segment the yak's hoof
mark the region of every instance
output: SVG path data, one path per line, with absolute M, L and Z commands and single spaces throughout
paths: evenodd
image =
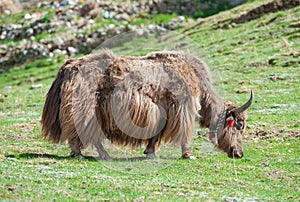
M 182 155 L 182 158 L 186 159 L 190 159 L 193 160 L 197 158 L 190 153 L 186 153 Z
M 196 158 L 196 157 L 192 155 L 188 157 L 188 159 L 195 160 Z
M 109 161 L 113 159 L 108 155 L 99 155 L 99 159 L 101 160 L 105 160 Z
M 85 159 L 85 157 L 84 156 L 80 154 L 80 155 L 75 156 L 75 158 L 80 159 Z
M 72 151 L 70 154 L 70 157 L 80 159 L 85 159 L 85 157 L 80 153 L 81 154 L 76 154 L 76 153 Z
M 156 157 L 155 153 L 147 153 L 146 156 L 147 159 L 155 159 Z

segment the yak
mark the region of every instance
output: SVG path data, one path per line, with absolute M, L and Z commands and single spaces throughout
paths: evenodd
M 253 103 L 253 93 L 251 89 L 250 99 L 244 105 L 240 106 L 222 100 L 213 87 L 211 75 L 209 68 L 205 62 L 189 53 L 173 51 L 162 51 L 152 52 L 142 56 L 135 56 L 115 55 L 112 51 L 105 49 L 99 52 L 74 59 L 68 59 L 61 67 L 47 95 L 42 114 L 41 123 L 42 128 L 41 133 L 44 138 L 58 144 L 67 141 L 71 149 L 71 157 L 83 157 L 81 151 L 89 145 L 95 145 L 101 159 L 110 160 L 110 156 L 103 146 L 104 139 L 108 139 L 113 145 L 135 147 L 145 146 L 144 154 L 149 158 L 154 158 L 156 149 L 163 143 L 172 143 L 181 147 L 183 158 L 194 159 L 190 147 L 196 119 L 201 127 L 209 128 L 209 139 L 220 149 L 227 153 L 228 157 L 243 158 L 242 141 L 242 136 L 245 130 L 247 114 L 246 109 Z

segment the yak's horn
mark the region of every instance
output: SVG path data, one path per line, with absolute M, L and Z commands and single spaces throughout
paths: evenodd
M 254 97 L 252 89 L 251 92 L 250 98 L 245 104 L 240 107 L 236 108 L 231 111 L 233 114 L 237 116 L 239 114 L 243 112 L 248 109 L 251 105 L 253 101 Z

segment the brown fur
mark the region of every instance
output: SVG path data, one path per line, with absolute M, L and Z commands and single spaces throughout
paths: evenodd
M 101 158 L 106 159 L 110 158 L 101 143 L 104 138 L 109 139 L 115 145 L 137 147 L 144 145 L 148 145 L 144 153 L 148 155 L 154 154 L 156 142 L 172 143 L 181 145 L 183 157 L 191 157 L 191 153 L 189 147 L 193 132 L 195 119 L 199 111 L 201 116 L 200 121 L 201 126 L 206 127 L 215 124 L 224 104 L 217 94 L 212 86 L 209 69 L 203 61 L 191 55 L 177 52 L 154 52 L 141 57 L 123 56 L 117 56 L 107 50 L 99 53 L 69 60 L 61 67 L 47 95 L 41 121 L 43 137 L 56 143 L 68 141 L 72 150 L 72 155 L 76 156 L 81 155 L 80 149 L 90 144 L 94 144 L 97 148 Z M 225 144 L 229 143 L 224 140 Z

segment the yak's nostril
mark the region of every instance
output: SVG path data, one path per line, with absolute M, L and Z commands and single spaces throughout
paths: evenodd
M 232 158 L 242 158 L 243 156 L 243 152 L 239 152 L 239 151 L 232 147 L 231 149 L 230 147 L 230 150 L 228 154 L 229 157 Z
M 237 152 L 235 156 L 237 158 L 242 158 L 243 157 L 243 153 L 241 153 Z
M 234 155 L 233 153 L 235 159 L 236 158 L 242 158 L 243 156 L 243 152 L 239 152 L 236 150 L 234 150 Z

